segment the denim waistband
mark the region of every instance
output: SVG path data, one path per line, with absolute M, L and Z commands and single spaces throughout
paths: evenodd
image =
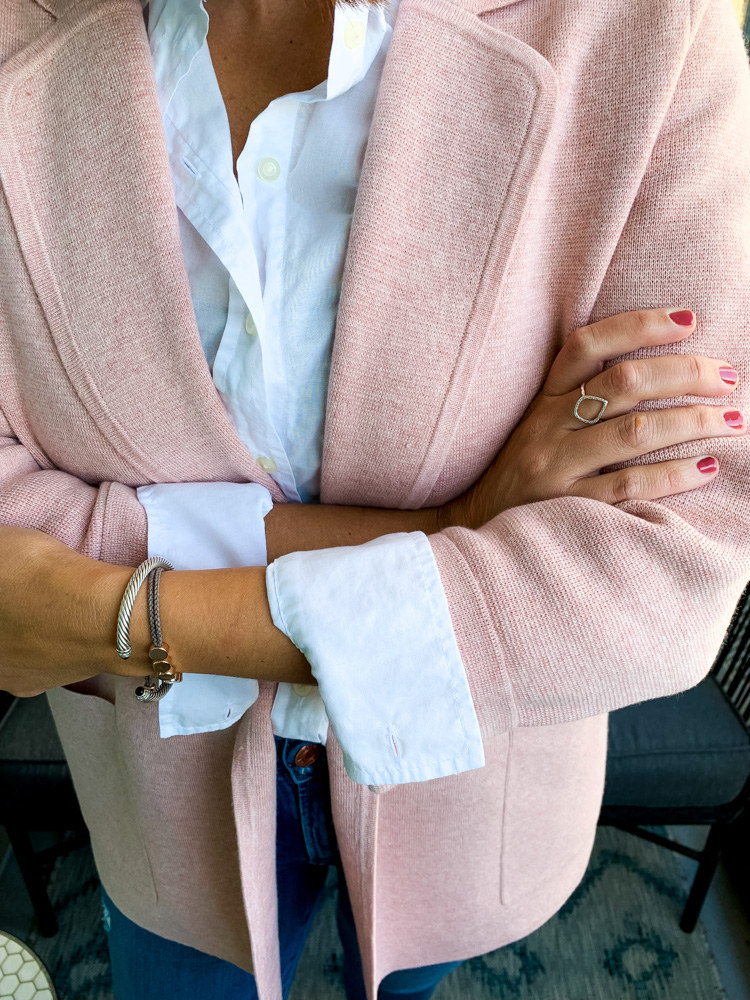
M 275 736 L 277 760 L 277 840 L 279 859 L 286 858 L 291 865 L 305 858 L 312 864 L 329 865 L 337 862 L 338 850 L 331 810 L 329 780 L 326 751 L 324 745 Z

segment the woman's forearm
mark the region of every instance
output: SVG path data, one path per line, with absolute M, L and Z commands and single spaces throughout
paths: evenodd
M 100 674 L 140 677 L 151 672 L 145 586 L 138 593 L 131 621 L 131 658 L 119 659 L 114 642 L 119 605 L 134 568 L 117 566 L 84 556 L 40 530 L 0 526 L 0 689 L 28 696 L 59 686 L 76 684 Z M 314 683 L 308 663 L 290 640 L 273 625 L 266 593 L 265 566 L 203 571 L 170 571 L 162 574 L 160 603 L 163 631 L 175 669 L 185 673 L 216 674 L 295 683 Z M 279 503 L 267 517 L 269 562 L 291 551 L 360 544 L 381 535 L 401 531 L 437 531 L 435 511 L 420 512 Z
M 40 530 L 0 526 L 0 689 L 28 697 L 54 687 L 76 684 L 99 674 L 140 677 L 151 672 L 146 586 L 140 588 L 132 614 L 130 633 L 132 653 L 126 661 L 117 656 L 115 639 L 118 608 L 134 568 L 118 566 L 84 556 Z M 266 595 L 264 566 L 204 571 L 168 571 L 162 575 L 160 608 L 163 633 L 175 669 L 188 673 L 220 674 L 266 680 L 314 683 L 306 659 L 273 623 Z
M 266 592 L 265 567 L 247 567 L 217 570 L 164 572 L 160 582 L 160 609 L 163 631 L 174 667 L 183 672 L 249 677 L 260 680 L 315 684 L 308 662 L 290 640 L 273 625 Z M 93 614 L 74 612 L 72 617 L 85 625 L 77 637 L 94 672 L 138 677 L 149 673 L 148 650 L 150 646 L 145 586 L 138 592 L 131 620 L 131 657 L 122 661 L 115 652 L 114 635 L 119 603 L 134 568 L 119 567 L 76 556 L 66 570 L 64 589 L 71 594 L 89 593 L 95 609 Z M 323 505 L 277 504 L 265 519 L 269 563 L 287 552 L 362 543 L 392 532 L 422 530 L 429 533 L 438 529 L 436 509 L 409 511 Z
M 308 662 L 290 640 L 273 625 L 267 598 L 264 566 L 219 570 L 166 572 L 161 577 L 160 601 L 163 630 L 175 668 L 187 672 L 251 677 L 260 680 L 315 684 Z M 387 533 L 422 530 L 428 533 L 437 530 L 436 510 L 409 511 L 327 505 L 277 504 L 265 518 L 268 563 L 288 552 L 360 544 Z M 150 639 L 146 609 L 146 587 L 142 587 L 133 610 L 131 632 L 133 651 L 129 660 L 111 664 L 111 671 L 136 677 L 148 672 Z M 110 567 L 108 604 L 115 619 L 119 600 L 133 570 Z
M 422 510 L 403 510 L 314 504 L 282 503 L 274 506 L 265 519 L 268 563 L 289 552 L 362 544 L 382 535 L 398 532 L 424 531 L 427 535 L 440 529 L 438 520 L 439 508 L 430 508 Z
M 170 659 L 176 669 L 183 672 L 249 677 L 261 680 L 314 684 L 309 664 L 289 639 L 273 625 L 266 595 L 264 566 L 202 571 L 170 571 L 162 575 L 160 585 L 160 613 L 164 638 L 170 650 Z M 107 585 L 101 591 L 102 620 L 111 619 L 107 631 L 109 672 L 135 677 L 149 673 L 148 651 L 151 642 L 148 624 L 145 585 L 138 593 L 131 620 L 131 643 L 133 651 L 129 660 L 120 660 L 114 651 L 113 636 L 119 601 L 132 572 L 130 568 L 109 567 Z

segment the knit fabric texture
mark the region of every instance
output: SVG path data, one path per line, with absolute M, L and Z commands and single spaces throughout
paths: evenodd
M 639 354 L 699 353 L 730 362 L 740 374 L 730 408 L 750 413 L 750 69 L 731 0 L 630 1 L 402 0 L 367 147 L 348 248 L 330 377 L 322 476 L 322 501 L 408 508 L 440 503 L 466 489 L 488 465 L 542 384 L 553 357 L 573 329 L 618 312 L 652 307 L 691 308 L 698 328 L 688 341 Z M 570 894 L 587 866 L 603 792 L 608 710 L 693 687 L 708 671 L 750 571 L 750 479 L 747 438 L 700 440 L 647 457 L 717 455 L 722 469 L 708 487 L 656 502 L 607 505 L 569 497 L 507 510 L 477 531 L 453 528 L 431 537 L 485 741 L 485 768 L 376 794 L 348 780 L 335 739 L 328 748 L 333 810 L 371 998 L 389 971 L 467 958 L 519 939 L 547 920 Z M 146 522 L 134 488 L 153 482 L 258 481 L 282 498 L 239 441 L 211 381 L 193 316 L 146 33 L 139 0 L 9 0 L 0 11 L 0 523 L 38 527 L 92 557 L 132 566 L 146 554 Z M 151 930 L 255 970 L 262 1000 L 280 1000 L 274 871 L 275 755 L 269 716 L 275 685 L 262 685 L 259 700 L 234 728 L 159 742 L 156 715 L 134 701 L 131 683 L 117 679 L 114 700 L 58 688 L 48 694 L 107 892 L 126 915 Z

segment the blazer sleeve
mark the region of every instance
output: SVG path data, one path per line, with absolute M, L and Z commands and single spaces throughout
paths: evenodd
M 628 501 L 612 506 L 587 499 L 566 497 L 508 509 L 477 530 L 450 528 L 430 537 L 484 739 L 514 727 L 563 723 L 691 688 L 707 675 L 750 572 L 750 438 L 700 440 L 649 454 L 644 461 L 711 454 L 720 460 L 720 473 L 707 487 L 654 502 Z M 683 344 L 639 351 L 641 357 L 684 352 L 729 360 L 739 372 L 738 389 L 718 404 L 750 415 L 750 71 L 741 33 L 728 0 L 700 0 L 693 12 L 690 43 L 672 99 L 635 200 L 598 295 L 589 322 L 626 311 L 667 306 L 694 309 L 698 331 Z M 674 400 L 641 404 L 639 410 L 674 405 Z M 685 404 L 705 400 L 685 396 Z
M 0 410 L 0 524 L 34 528 L 43 531 L 89 557 L 121 565 L 136 565 L 147 557 L 147 523 L 145 511 L 137 499 L 135 490 L 118 483 L 106 482 L 96 487 L 62 471 L 43 469 L 14 435 L 4 416 Z

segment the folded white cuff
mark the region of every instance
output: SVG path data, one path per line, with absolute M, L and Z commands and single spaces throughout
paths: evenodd
M 148 556 L 159 555 L 168 559 L 177 570 L 217 569 L 244 566 L 265 566 L 267 561 L 264 518 L 274 504 L 269 491 L 259 484 L 213 483 L 152 484 L 137 490 L 138 499 L 146 510 L 148 523 Z M 224 729 L 235 723 L 258 698 L 258 682 L 253 679 L 191 673 L 184 673 L 182 682 L 174 685 L 168 696 L 158 703 L 160 737 L 187 735 Z M 164 622 L 165 641 L 169 642 L 169 622 Z
M 382 785 L 421 781 L 458 773 L 485 765 L 478 721 L 454 633 L 446 596 L 430 544 L 424 532 L 388 534 L 361 545 L 291 553 L 276 560 L 267 569 L 267 594 L 274 624 L 290 638 L 310 662 L 331 724 L 341 746 L 348 775 L 358 783 Z

